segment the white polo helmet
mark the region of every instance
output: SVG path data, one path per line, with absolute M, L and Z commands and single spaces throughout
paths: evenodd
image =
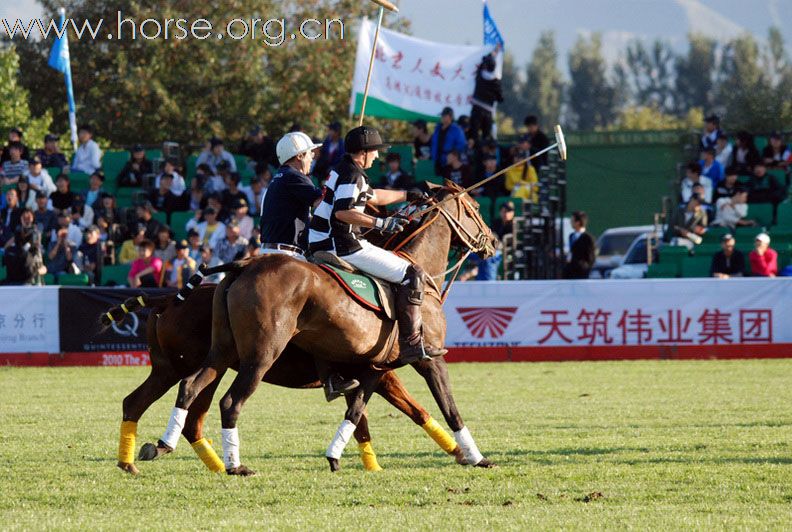
M 291 132 L 284 135 L 278 142 L 276 147 L 276 151 L 278 159 L 281 164 L 285 164 L 290 159 L 302 153 L 321 147 L 323 144 L 314 144 L 311 138 L 303 132 Z

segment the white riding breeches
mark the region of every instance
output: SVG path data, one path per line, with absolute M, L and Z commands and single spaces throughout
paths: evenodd
M 371 275 L 393 283 L 400 283 L 404 280 L 407 270 L 410 266 L 409 262 L 393 253 L 378 247 L 364 240 L 358 240 L 363 249 L 351 254 L 340 257 L 344 260 L 362 271 Z

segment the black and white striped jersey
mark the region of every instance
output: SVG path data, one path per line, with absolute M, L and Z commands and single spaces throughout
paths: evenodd
M 374 193 L 369 184 L 367 176 L 359 166 L 354 163 L 348 155 L 344 155 L 341 162 L 331 171 L 327 181 L 324 199 L 314 211 L 309 230 L 309 250 L 314 251 L 333 251 L 339 256 L 349 255 L 361 249 L 358 239 L 360 227 L 338 221 L 335 217 L 336 212 L 353 209 L 363 212 L 368 201 L 373 197 Z

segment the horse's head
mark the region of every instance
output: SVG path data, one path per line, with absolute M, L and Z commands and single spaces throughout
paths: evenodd
M 479 204 L 458 185 L 446 179 L 445 185 L 431 187 L 433 192 L 432 197 L 435 204 L 440 204 L 437 208 L 447 221 L 453 233 L 452 245 L 463 247 L 478 254 L 481 258 L 487 258 L 495 255 L 499 242 L 483 219 L 479 211 Z

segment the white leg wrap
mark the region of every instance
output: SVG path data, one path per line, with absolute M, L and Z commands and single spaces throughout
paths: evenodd
M 353 434 L 356 427 L 357 426 L 350 421 L 345 419 L 339 427 L 326 452 L 326 457 L 336 459 L 340 459 L 346 446 Z
M 464 427 L 460 430 L 454 432 L 454 437 L 461 450 L 466 461 L 470 465 L 476 465 L 484 459 L 472 437 L 467 427 Z
M 236 427 L 231 429 L 222 428 L 221 431 L 222 443 L 224 458 L 224 462 L 226 469 L 232 469 L 241 465 L 239 449 L 239 439 L 238 430 Z
M 176 407 L 174 407 L 166 429 L 161 439 L 163 442 L 171 448 L 175 449 L 178 442 L 188 414 L 187 410 Z

